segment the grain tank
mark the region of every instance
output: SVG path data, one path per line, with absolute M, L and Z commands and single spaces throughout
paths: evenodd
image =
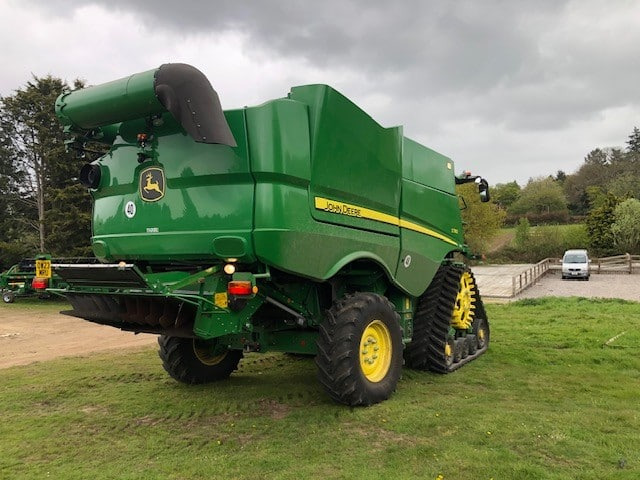
M 54 268 L 68 286 L 55 292 L 66 296 L 74 308 L 67 314 L 125 330 L 158 334 L 162 364 L 172 378 L 185 383 L 202 383 L 225 379 L 234 371 L 244 352 L 281 351 L 315 356 L 320 382 L 331 398 L 347 405 L 368 405 L 387 399 L 395 389 L 403 365 L 447 374 L 484 353 L 489 343 L 489 324 L 473 274 L 459 259 L 467 254 L 455 184 L 476 181 L 482 196 L 489 198 L 486 181 L 466 174 L 456 177 L 452 160 L 403 136 L 402 127 L 384 128 L 339 92 L 324 84 L 293 87 L 287 96 L 255 106 L 223 111 L 216 93 L 203 73 L 185 64 L 166 64 L 156 69 L 59 96 L 55 110 L 70 137 L 69 146 L 82 150 L 88 141 L 108 144 L 108 153 L 83 167 L 79 178 L 93 197 L 93 252 L 102 264 L 57 264 Z

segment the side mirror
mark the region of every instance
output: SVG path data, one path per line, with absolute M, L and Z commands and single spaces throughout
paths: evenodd
M 481 178 L 478 183 L 478 189 L 480 197 L 481 202 L 486 202 L 490 201 L 490 195 L 488 182 L 484 179 Z

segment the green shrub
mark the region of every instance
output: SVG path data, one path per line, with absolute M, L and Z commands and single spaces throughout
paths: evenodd
M 527 220 L 523 218 L 516 230 L 516 235 L 512 244 L 501 248 L 487 257 L 489 261 L 500 263 L 535 263 L 546 258 L 558 258 L 562 256 L 565 250 L 572 248 L 585 248 L 589 243 L 589 238 L 584 224 L 531 227 L 527 230 Z
M 518 247 L 523 247 L 530 239 L 531 234 L 530 229 L 531 228 L 529 220 L 525 217 L 520 218 L 517 227 L 516 225 L 515 240 L 515 245 Z
M 505 220 L 505 225 L 516 225 L 521 217 L 527 218 L 532 225 L 542 225 L 565 224 L 571 220 L 568 210 L 563 210 L 561 211 L 555 211 L 539 213 L 513 214 L 508 214 Z

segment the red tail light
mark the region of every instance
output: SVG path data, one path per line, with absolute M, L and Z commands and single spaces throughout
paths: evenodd
M 252 281 L 232 281 L 228 283 L 228 294 L 238 296 L 248 296 L 252 295 L 253 291 L 252 286 Z
M 48 279 L 46 278 L 34 277 L 32 281 L 32 288 L 37 290 L 46 289 L 48 286 Z

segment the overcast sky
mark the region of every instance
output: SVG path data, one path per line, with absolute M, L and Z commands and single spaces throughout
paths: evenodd
M 60 0 L 0 0 L 1 40 L 0 96 L 10 95 L 34 76 L 52 75 L 71 82 L 78 77 L 94 85 L 173 62 L 188 63 L 203 71 L 219 94 L 224 108 L 236 108 L 286 96 L 291 86 L 323 82 L 338 89 L 384 126 L 404 125 L 404 134 L 454 159 L 457 171 L 468 170 L 484 176 L 493 184 L 516 180 L 523 186 L 529 178 L 576 171 L 589 151 L 597 147 L 624 146 L 634 126 L 640 126 L 640 0 L 521 1 L 477 0 L 437 1 L 311 0 L 199 0 L 106 0 L 84 1 Z

